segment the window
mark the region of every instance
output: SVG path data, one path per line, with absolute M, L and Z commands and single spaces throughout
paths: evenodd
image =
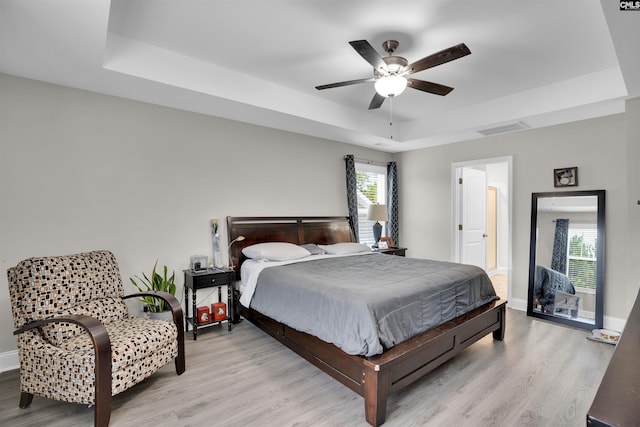
M 587 290 L 595 291 L 596 287 L 596 257 L 597 229 L 595 225 L 582 224 L 578 224 L 569 228 L 568 263 L 568 270 L 567 274 L 574 286 L 582 291 Z
M 358 229 L 360 242 L 372 246 L 375 242 L 373 236 L 373 225 L 376 221 L 367 220 L 368 208 L 370 204 L 386 204 L 386 167 L 367 164 L 356 163 L 357 186 L 358 208 Z M 382 222 L 383 228 L 382 235 L 386 235 L 386 224 Z

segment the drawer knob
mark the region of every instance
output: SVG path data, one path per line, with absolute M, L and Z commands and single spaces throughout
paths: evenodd
M 212 278 L 211 281 L 212 284 L 216 282 L 216 279 L 214 278 Z

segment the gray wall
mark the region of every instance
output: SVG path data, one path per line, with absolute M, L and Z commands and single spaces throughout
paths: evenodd
M 536 129 L 399 154 L 402 244 L 410 248 L 410 256 L 448 260 L 451 253 L 452 202 L 451 197 L 451 163 L 507 156 L 513 156 L 512 300 L 526 301 L 527 295 L 531 192 L 554 191 L 552 175 L 554 168 L 578 166 L 579 172 L 579 186 L 568 189 L 584 190 L 606 189 L 606 253 L 605 326 L 608 318 L 626 319 L 639 287 L 640 257 L 637 250 L 640 222 L 640 207 L 636 203 L 640 196 L 638 171 L 640 136 L 640 99 L 627 101 L 627 113 L 540 129 Z
M 227 215 L 347 215 L 343 155 L 352 153 L 361 158 L 383 161 L 391 160 L 390 154 L 345 144 L 121 99 L 8 76 L 0 75 L 0 272 L 0 324 L 5 325 L 0 331 L 0 370 L 2 353 L 15 349 L 5 269 L 30 256 L 59 255 L 97 249 L 112 249 L 118 260 L 125 285 L 129 291 L 129 277 L 151 269 L 156 259 L 178 272 L 178 296 L 182 295 L 182 269 L 187 268 L 190 255 L 211 253 L 209 220 L 215 217 L 223 221 Z
M 626 169 L 625 167 L 627 190 L 627 197 L 624 202 L 623 208 L 626 214 L 626 232 L 627 236 L 624 248 L 626 257 L 627 277 L 625 298 L 627 307 L 630 309 L 636 298 L 640 274 L 640 252 L 637 247 L 640 242 L 640 97 L 626 102 Z
M 579 166 L 579 189 L 607 189 L 606 293 L 605 316 L 625 318 L 638 290 L 640 265 L 636 242 L 640 241 L 640 178 L 636 167 L 640 162 L 640 99 L 628 101 L 626 114 L 482 139 L 395 155 L 344 144 L 7 76 L 0 74 L 0 270 L 4 271 L 25 257 L 60 254 L 103 248 L 115 251 L 124 280 L 151 267 L 156 259 L 179 272 L 188 265 L 189 255 L 210 253 L 209 220 L 234 215 L 346 215 L 343 154 L 352 153 L 358 157 L 387 162 L 394 156 L 399 163 L 401 239 L 410 256 L 449 260 L 451 252 L 451 163 L 513 155 L 513 298 L 526 299 L 531 192 L 553 191 L 552 170 L 559 167 Z M 5 273 L 0 276 L 0 322 L 6 326 L 0 333 L 0 368 L 3 354 L 15 349 Z

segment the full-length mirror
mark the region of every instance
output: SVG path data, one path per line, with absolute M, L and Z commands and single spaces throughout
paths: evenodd
M 587 329 L 603 328 L 604 252 L 605 228 L 605 190 L 600 190 L 588 191 L 532 193 L 531 230 L 528 301 L 527 314 L 533 316 Z

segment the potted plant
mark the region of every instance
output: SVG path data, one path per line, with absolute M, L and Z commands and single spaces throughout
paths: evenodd
M 175 271 L 169 278 L 168 273 L 168 269 L 166 265 L 163 268 L 163 273 L 161 276 L 157 271 L 157 259 L 149 278 L 143 271 L 143 277 L 135 276 L 135 278 L 130 278 L 131 283 L 141 292 L 150 291 L 160 291 L 169 293 L 175 296 L 176 289 L 175 280 Z M 140 299 L 147 307 L 151 317 L 162 317 L 153 314 L 158 313 L 169 312 L 169 315 L 165 317 L 171 318 L 170 307 L 164 300 L 150 296 L 145 296 Z

